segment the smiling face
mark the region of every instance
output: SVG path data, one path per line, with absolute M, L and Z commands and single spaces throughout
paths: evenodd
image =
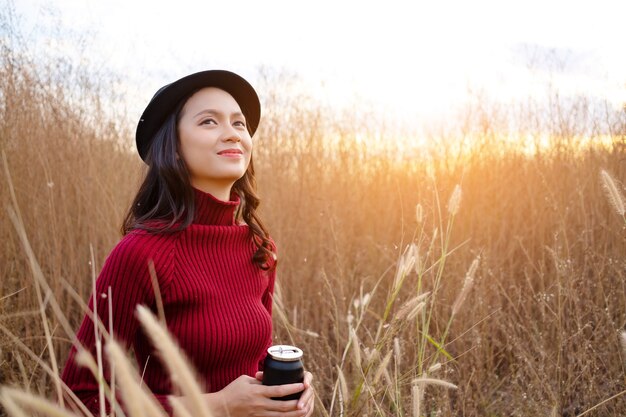
M 182 109 L 178 123 L 179 152 L 185 163 L 189 172 L 191 185 L 200 190 L 210 193 L 218 199 L 229 200 L 232 185 L 245 174 L 251 159 L 252 140 L 247 128 L 245 118 L 238 104 L 230 94 L 218 88 L 208 87 L 198 91 L 189 98 Z

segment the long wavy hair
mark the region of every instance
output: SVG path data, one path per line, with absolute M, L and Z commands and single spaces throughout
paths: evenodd
M 125 235 L 135 229 L 141 229 L 153 233 L 172 233 L 183 230 L 191 224 L 195 215 L 195 198 L 188 169 L 183 159 L 178 157 L 179 138 L 177 128 L 183 106 L 195 91 L 181 100 L 155 134 L 145 160 L 148 166 L 146 175 L 132 203 L 125 216 L 121 231 Z M 256 192 L 256 183 L 252 158 L 244 175 L 235 182 L 232 189 L 240 198 L 240 204 L 235 214 L 235 220 L 248 225 L 251 237 L 257 248 L 251 260 L 264 270 L 274 269 L 276 262 L 275 248 L 269 237 L 269 233 L 256 212 L 260 202 Z

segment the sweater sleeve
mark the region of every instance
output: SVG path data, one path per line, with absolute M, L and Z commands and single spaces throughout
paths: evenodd
M 262 303 L 268 312 L 271 318 L 273 307 L 273 299 L 274 289 L 276 274 L 276 270 L 274 269 L 267 273 L 269 274 L 268 286 L 262 298 Z M 263 371 L 264 365 L 265 355 L 259 361 L 258 366 L 258 370 Z M 272 335 L 267 341 L 265 351 L 272 345 Z
M 138 235 L 129 234 L 115 247 L 107 259 L 96 282 L 95 301 L 92 293 L 89 303 L 89 309 L 94 312 L 94 303 L 96 307 L 95 312 L 107 331 L 112 327 L 115 339 L 127 350 L 131 347 L 139 327 L 139 323 L 135 316 L 136 305 L 154 306 L 155 299 L 149 268 L 149 264 L 153 257 L 166 249 L 163 242 L 147 242 Z M 96 416 L 100 408 L 98 385 L 91 371 L 75 363 L 76 345 L 71 350 L 61 378 L 77 396 Z M 79 342 L 96 358 L 94 323 L 89 315 L 85 315 L 82 323 L 76 335 Z M 110 371 L 103 345 L 102 352 L 103 373 L 106 381 L 110 382 Z M 172 413 L 166 396 L 156 396 L 167 411 Z M 109 304 L 108 295 L 109 287 L 111 292 L 111 312 L 112 324 L 109 320 Z M 106 406 L 107 414 L 111 411 L 107 400 Z
M 262 298 L 262 302 L 265 307 L 270 315 L 272 317 L 272 310 L 274 289 L 276 276 L 276 257 L 271 262 L 271 270 L 267 271 L 268 277 L 268 285 L 266 290 Z M 271 239 L 271 243 L 274 254 L 277 252 L 277 247 L 275 242 Z
M 269 275 L 268 286 L 262 298 L 262 302 L 264 306 L 267 310 L 270 315 L 272 315 L 273 301 L 274 288 L 275 282 L 275 278 L 276 274 L 274 269 Z

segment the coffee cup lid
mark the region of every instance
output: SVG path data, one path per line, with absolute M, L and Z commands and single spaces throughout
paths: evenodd
M 300 359 L 303 355 L 303 351 L 299 348 L 294 346 L 286 345 L 274 345 L 267 349 L 268 354 L 274 359 L 280 361 L 294 361 Z

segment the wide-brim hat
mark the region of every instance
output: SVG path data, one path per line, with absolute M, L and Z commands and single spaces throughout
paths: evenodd
M 173 111 L 180 101 L 195 91 L 207 87 L 216 87 L 229 93 L 239 105 L 246 119 L 246 123 L 252 136 L 256 131 L 261 117 L 261 109 L 259 97 L 253 87 L 242 77 L 232 72 L 224 70 L 209 70 L 188 75 L 159 89 L 148 104 L 139 121 L 136 132 L 136 143 L 139 155 L 145 161 L 154 136 L 161 127 L 168 115 Z

